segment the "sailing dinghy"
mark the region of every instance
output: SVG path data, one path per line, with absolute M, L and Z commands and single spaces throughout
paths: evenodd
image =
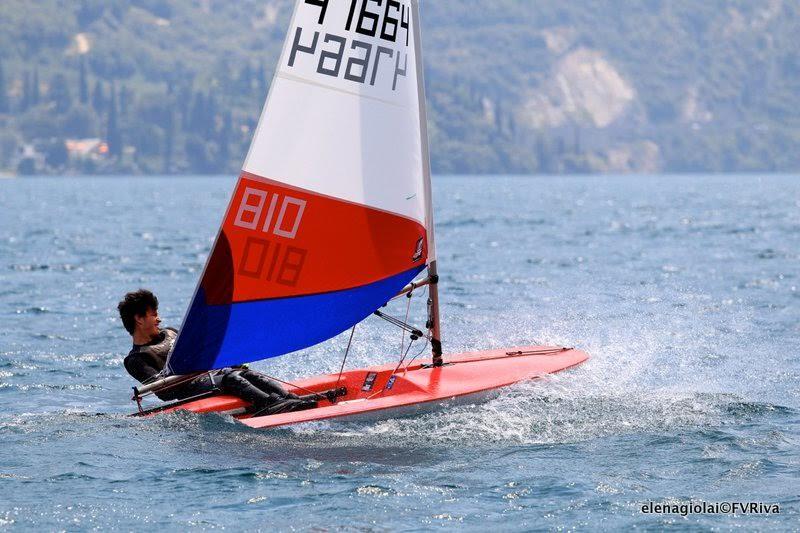
M 571 368 L 589 358 L 583 351 L 562 347 L 528 346 L 450 355 L 442 355 L 438 289 L 418 0 L 298 0 L 271 88 L 251 146 L 220 229 L 166 365 L 166 377 L 133 390 L 141 415 L 182 410 L 231 414 L 250 427 L 265 428 L 335 418 L 391 417 L 456 401 L 473 401 L 509 385 Z M 288 354 L 322 342 L 351 329 L 374 313 L 409 332 L 412 341 L 425 337 L 431 346 L 432 361 L 424 363 L 398 363 L 345 371 L 304 379 L 288 384 L 290 392 L 319 395 L 318 407 L 304 411 L 261 415 L 239 398 L 214 393 L 144 411 L 141 398 L 209 371 Z M 426 333 L 378 310 L 392 298 L 424 289 L 428 291 Z

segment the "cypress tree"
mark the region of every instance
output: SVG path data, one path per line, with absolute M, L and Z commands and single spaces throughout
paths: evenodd
M 167 112 L 165 120 L 165 139 L 163 159 L 163 174 L 169 174 L 172 170 L 172 163 L 174 152 L 175 130 L 175 125 L 174 114 L 172 110 Z
M 112 85 L 109 102 L 107 129 L 107 141 L 109 149 L 109 153 L 113 156 L 118 157 L 122 155 L 122 141 L 118 123 L 116 99 L 116 90 L 112 83 Z
M 82 54 L 79 67 L 79 95 L 80 103 L 84 105 L 88 104 L 89 100 L 89 92 L 86 68 L 86 62 L 85 57 Z
M 191 129 L 192 133 L 205 132 L 205 116 L 206 104 L 204 96 L 202 92 L 199 91 L 195 93 L 188 123 L 189 129 Z
M 50 101 L 54 102 L 56 106 L 56 111 L 63 114 L 70 109 L 72 104 L 71 97 L 65 76 L 62 74 L 56 74 L 51 81 L 48 96 Z
M 209 92 L 208 99 L 207 97 L 205 111 L 203 115 L 204 128 L 206 139 L 210 139 L 214 134 L 216 130 L 216 122 L 217 108 L 216 101 L 212 93 Z
M 218 170 L 223 172 L 226 168 L 230 157 L 230 140 L 232 125 L 232 119 L 231 110 L 226 110 L 223 115 L 221 127 L 218 138 L 219 151 L 218 156 Z
M 239 87 L 238 88 L 240 93 L 246 95 L 250 95 L 252 91 L 252 84 L 253 76 L 251 68 L 249 63 L 246 63 L 242 69 L 239 75 L 238 83 Z
M 562 158 L 566 151 L 566 145 L 565 141 L 563 137 L 559 136 L 557 139 L 556 146 L 556 153 L 558 156 L 559 160 Z
M 35 68 L 34 70 L 32 83 L 31 88 L 30 105 L 35 106 L 39 104 L 40 100 L 40 86 L 39 79 L 38 68 Z
M 238 76 L 235 76 L 228 62 L 223 62 L 216 68 L 215 77 L 211 80 L 211 85 L 219 88 L 224 94 L 238 94 L 239 88 L 238 89 L 239 81 Z
M 267 78 L 266 69 L 262 60 L 259 65 L 259 68 L 257 78 L 257 82 L 259 94 L 260 97 L 265 97 L 267 92 Z
M 123 85 L 120 90 L 119 103 L 119 112 L 121 117 L 127 117 L 130 105 L 131 95 L 127 87 Z
M 553 170 L 551 149 L 543 131 L 539 131 L 536 147 L 538 164 L 536 169 L 540 173 L 549 173 Z
M 10 111 L 9 107 L 8 96 L 6 88 L 6 84 L 3 66 L 2 61 L 0 61 L 0 114 L 4 113 L 8 113 Z
M 20 104 L 20 110 L 24 112 L 31 106 L 31 83 L 30 72 L 26 71 L 24 74 L 23 85 L 23 91 L 22 98 Z
M 104 113 L 106 105 L 106 101 L 103 89 L 103 86 L 100 80 L 97 80 L 94 89 L 92 93 L 92 106 L 94 110 L 98 113 Z
M 181 120 L 180 127 L 182 131 L 186 131 L 190 130 L 192 126 L 192 117 L 190 108 L 192 100 L 191 86 L 185 85 L 181 87 L 178 96 L 177 103 L 179 107 L 179 111 L 181 116 Z

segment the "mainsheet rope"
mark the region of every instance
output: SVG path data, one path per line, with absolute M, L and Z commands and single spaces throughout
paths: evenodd
M 407 307 L 404 318 L 403 323 L 408 324 L 408 318 L 410 310 L 410 306 L 413 293 L 413 289 L 407 293 Z M 404 351 L 405 331 L 401 329 L 401 341 L 400 350 L 399 354 L 402 360 L 405 356 L 404 355 Z M 413 343 L 413 338 L 410 342 Z
M 355 324 L 351 330 L 349 339 L 345 354 L 341 365 L 336 384 L 335 389 L 338 390 L 340 381 L 342 376 L 345 365 L 351 346 L 354 334 L 355 328 Z

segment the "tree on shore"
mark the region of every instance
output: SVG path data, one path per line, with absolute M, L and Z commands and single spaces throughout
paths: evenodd
M 23 76 L 23 88 L 22 97 L 20 103 L 20 111 L 24 112 L 28 110 L 31 105 L 31 81 L 30 72 L 26 71 Z
M 205 134 L 206 130 L 206 114 L 208 106 L 203 93 L 199 91 L 197 91 L 194 96 L 188 122 L 188 129 L 193 133 L 201 133 Z
M 92 93 L 91 102 L 93 108 L 98 114 L 105 112 L 106 102 L 102 82 L 98 79 L 95 84 L 94 89 Z
M 31 83 L 30 104 L 31 106 L 35 106 L 39 104 L 41 95 L 40 92 L 40 86 L 38 68 L 34 68 L 33 78 Z
M 80 60 L 79 73 L 79 95 L 80 103 L 84 105 L 88 104 L 89 100 L 89 92 L 87 75 L 86 68 L 86 63 L 85 56 L 82 55 Z
M 223 112 L 222 121 L 218 137 L 218 144 L 217 171 L 221 172 L 225 171 L 231 155 L 230 146 L 232 127 L 232 115 L 229 109 Z
M 122 155 L 122 140 L 118 122 L 116 98 L 116 89 L 112 84 L 109 101 L 107 128 L 107 138 L 106 140 L 109 148 L 109 152 L 112 156 L 119 157 Z
M 54 76 L 51 81 L 48 96 L 50 101 L 54 102 L 56 107 L 56 111 L 61 114 L 66 113 L 71 108 L 72 104 L 71 97 L 67 83 L 66 77 L 60 73 Z
M 268 83 L 266 68 L 263 59 L 259 64 L 258 72 L 257 77 L 257 88 L 259 97 L 265 97 L 268 89 Z
M 129 110 L 131 104 L 132 96 L 131 91 L 124 85 L 122 85 L 119 92 L 119 114 L 123 119 L 128 116 Z
M 172 164 L 174 152 L 175 134 L 175 127 L 174 112 L 170 110 L 165 117 L 165 122 L 164 126 L 165 130 L 165 140 L 163 158 L 163 168 L 162 170 L 164 174 L 168 174 L 172 172 Z
M 2 61 L 0 61 L 0 113 L 7 113 L 10 111 L 7 91 L 5 78 L 3 66 Z

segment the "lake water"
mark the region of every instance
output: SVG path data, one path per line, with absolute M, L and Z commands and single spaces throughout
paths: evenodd
M 586 365 L 546 380 L 512 387 L 490 402 L 412 418 L 361 424 L 328 423 L 258 432 L 219 416 L 172 415 L 144 420 L 129 418 L 131 381 L 121 364 L 131 344 L 116 315 L 116 303 L 127 290 L 147 286 L 158 293 L 165 324 L 179 325 L 235 181 L 230 178 L 49 178 L 0 180 L 0 529 L 215 529 L 418 530 L 439 529 L 498 530 L 659 528 L 670 523 L 685 528 L 791 529 L 800 524 L 800 181 L 792 176 L 660 176 L 656 177 L 437 177 L 434 182 L 446 352 L 538 342 L 578 346 L 593 356 Z M 347 339 L 340 337 L 313 349 L 253 366 L 286 379 L 337 370 Z M 643 503 L 691 500 L 780 503 L 780 515 L 643 515 Z M 358 327 L 349 367 L 396 360 L 399 332 L 375 318 Z M 422 299 L 413 299 L 411 320 L 422 323 Z

